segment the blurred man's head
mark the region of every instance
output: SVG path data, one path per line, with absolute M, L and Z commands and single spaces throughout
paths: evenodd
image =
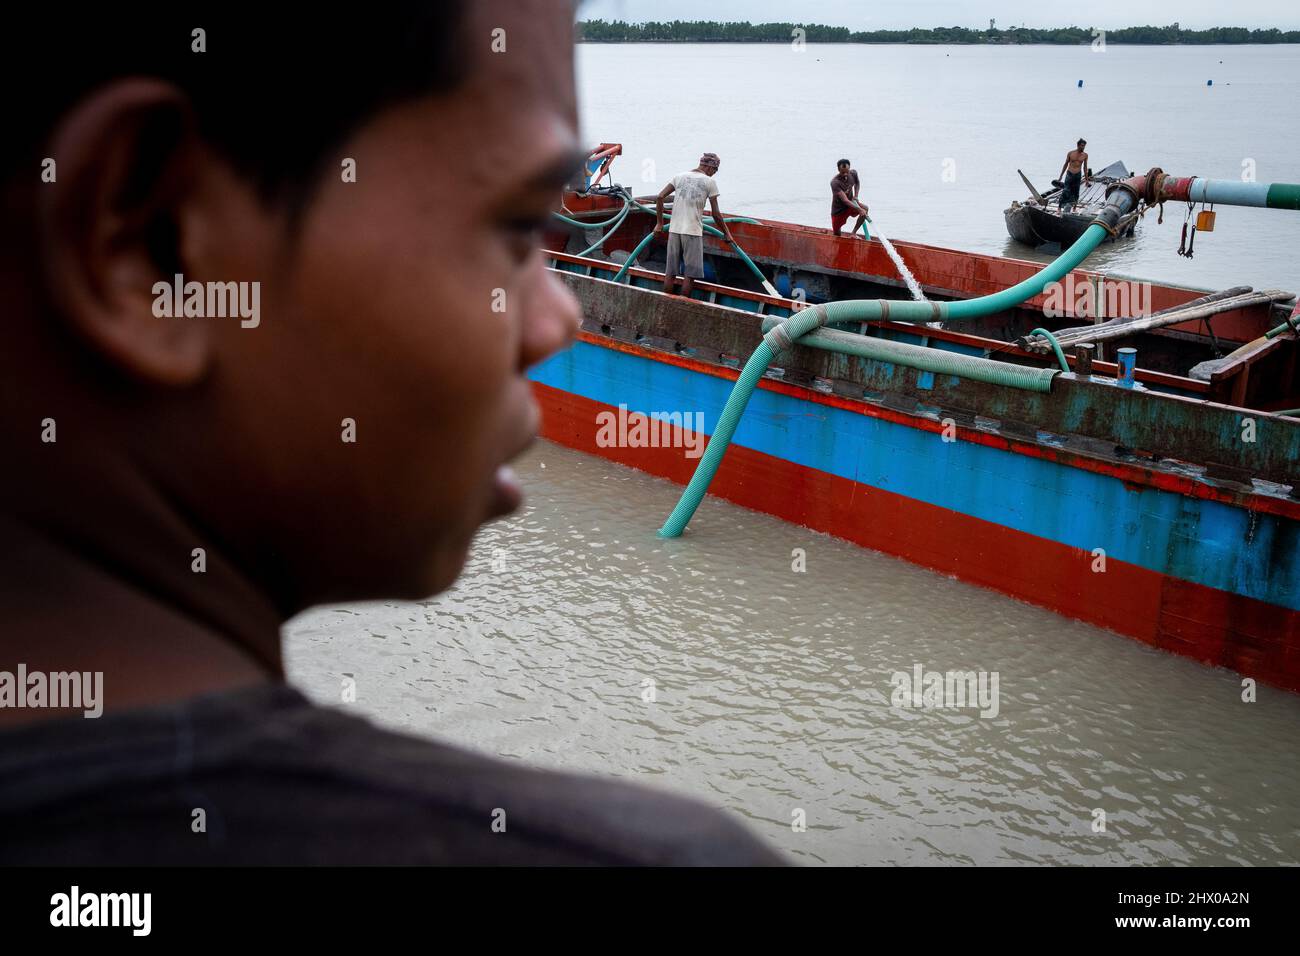
M 517 506 L 517 488 L 502 467 L 530 442 L 538 421 L 523 370 L 568 341 L 577 325 L 576 303 L 543 266 L 534 239 L 577 162 L 571 4 L 551 0 L 376 4 L 345 15 L 287 5 L 226 3 L 23 14 L 5 28 L 2 69 L 16 112 L 6 115 L 5 224 L 0 240 L 0 294 L 5 305 L 6 347 L 0 351 L 0 442 L 15 455 L 3 479 L 9 513 L 66 537 L 107 538 L 95 526 L 150 542 L 161 537 L 140 527 L 143 515 L 171 514 L 169 534 L 218 551 L 287 612 L 327 598 L 428 595 L 455 580 L 478 525 Z M 258 292 L 257 324 L 234 317 L 160 317 L 156 290 L 179 275 L 187 282 Z M 46 420 L 56 423 L 57 443 L 41 442 Z M 49 65 L 35 80 L 27 70 L 32 59 Z
M 837 169 L 840 174 L 845 174 L 850 170 L 851 166 L 850 160 L 846 159 L 840 159 L 837 164 Z
M 720 166 L 720 160 L 717 154 L 710 152 L 706 152 L 701 157 L 699 164 L 699 169 L 712 177 L 718 170 Z

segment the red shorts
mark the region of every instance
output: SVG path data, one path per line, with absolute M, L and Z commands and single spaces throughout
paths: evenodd
M 862 215 L 855 209 L 847 209 L 840 213 L 832 213 L 832 229 L 837 231 L 841 229 L 849 218 Z

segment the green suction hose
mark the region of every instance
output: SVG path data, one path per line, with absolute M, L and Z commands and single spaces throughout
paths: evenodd
M 753 392 L 773 358 L 811 332 L 830 324 L 849 321 L 869 321 L 885 317 L 918 322 L 985 316 L 1011 308 L 1043 292 L 1048 283 L 1058 281 L 1087 257 L 1108 234 L 1107 227 L 1095 221 L 1069 249 L 1037 274 L 1008 289 L 987 296 L 956 302 L 933 302 L 862 300 L 825 303 L 806 308 L 770 328 L 741 371 L 695 472 L 674 509 L 659 532 L 659 537 L 680 537 L 707 492 Z M 820 346 L 837 352 L 850 346 L 833 337 L 843 335 L 857 339 L 847 333 L 824 332 L 815 337 Z M 1039 373 L 1046 372 L 1047 387 L 1056 370 L 1032 370 Z M 982 360 L 996 366 L 1021 369 L 1010 364 Z M 1115 218 L 1123 209 L 1107 209 Z M 866 348 L 855 341 L 852 348 Z M 920 357 L 908 355 L 913 362 Z M 910 366 L 912 361 L 899 361 Z M 1014 384 L 1009 380 L 999 384 Z
M 805 335 L 798 343 L 802 346 L 911 367 L 923 371 L 1042 393 L 1048 392 L 1057 370 L 1018 365 L 921 346 L 826 328 L 818 328 Z M 784 320 L 770 316 L 762 322 L 764 333 L 782 324 Z
M 741 247 L 732 239 L 728 237 L 728 242 L 740 258 L 758 279 L 766 292 L 773 297 L 780 297 L 778 292 L 768 281 L 763 274 Z
M 1012 287 L 987 296 L 947 303 L 946 319 L 952 320 L 982 317 L 1012 308 L 1043 292 L 1048 284 L 1059 281 L 1082 262 L 1108 235 L 1106 227 L 1094 222 L 1074 244 L 1044 269 Z
M 631 210 L 630 204 L 625 204 L 623 210 L 612 220 L 612 224 L 608 231 L 603 234 L 598 241 L 577 254 L 579 257 L 584 257 L 602 246 L 615 232 L 627 217 Z
M 1265 338 L 1270 339 L 1274 338 L 1288 331 L 1295 331 L 1296 327 L 1289 321 L 1284 321 L 1283 323 L 1265 333 Z
M 776 353 L 768 340 L 781 339 L 776 328 L 767 334 L 746 363 L 729 397 L 697 468 L 674 510 L 659 533 L 659 537 L 679 537 L 703 498 L 740 421 L 750 396 Z M 780 328 L 786 337 L 798 338 L 824 323 L 823 306 L 814 306 L 794 314 Z
M 1071 372 L 1062 348 L 1059 342 L 1052 332 L 1042 328 L 1036 328 L 1029 335 L 1040 335 L 1046 338 L 1052 347 L 1063 372 Z
M 624 206 L 612 217 L 608 220 L 597 222 L 592 222 L 574 219 L 564 215 L 557 211 L 552 212 L 552 217 L 560 222 L 586 229 L 593 228 L 601 228 L 621 219 L 629 210 L 630 203 L 629 199 L 624 199 Z
M 729 244 L 762 285 L 767 293 L 774 297 L 779 297 L 779 293 L 768 281 L 752 260 L 734 240 L 728 240 Z M 615 277 L 613 281 L 618 281 L 632 262 L 636 259 L 647 243 L 644 239 L 635 249 L 625 265 Z M 658 217 L 658 211 L 638 202 L 629 195 L 628 202 L 638 210 Z M 722 239 L 725 234 L 708 224 L 714 220 L 709 216 L 703 223 L 703 227 L 709 234 Z M 743 217 L 724 217 L 723 223 L 739 222 L 757 224 L 756 220 Z M 671 214 L 665 214 L 665 220 L 671 220 Z M 653 229 L 647 236 L 653 236 Z
M 622 266 L 611 280 L 618 283 L 635 262 L 643 250 L 653 239 L 655 233 L 653 230 L 648 233 L 634 249 Z
M 759 280 L 768 294 L 779 298 L 779 294 L 740 246 L 732 240 L 730 244 L 742 260 Z M 619 282 L 656 234 L 651 230 L 634 249 L 618 272 L 614 276 L 612 281 Z M 703 229 L 709 234 L 719 238 L 724 238 L 724 234 L 707 222 L 702 222 Z M 736 222 L 755 223 L 756 220 L 740 217 L 726 217 L 723 221 L 727 223 Z M 632 204 L 643 211 L 653 212 L 634 200 Z M 665 221 L 671 221 L 671 215 L 665 214 Z

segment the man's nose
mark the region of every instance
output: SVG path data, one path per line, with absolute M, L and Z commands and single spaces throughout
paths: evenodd
M 521 342 L 520 365 L 521 370 L 527 369 L 567 346 L 574 338 L 581 322 L 581 309 L 575 297 L 555 274 L 539 265 L 535 279 L 525 301 Z

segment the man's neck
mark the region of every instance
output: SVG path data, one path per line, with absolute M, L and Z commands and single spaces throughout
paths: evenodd
M 102 702 L 104 715 L 281 679 L 278 614 L 216 556 L 208 555 L 207 571 L 168 573 L 155 561 L 157 534 L 94 536 L 74 540 L 6 518 L 0 524 L 5 546 L 0 556 L 0 672 L 16 674 L 20 663 L 28 674 L 102 673 Z M 12 701 L 0 706 L 0 727 L 71 715 L 68 710 L 52 709 L 53 699 L 38 707 L 16 707 Z M 162 573 L 148 577 L 149 566 Z

